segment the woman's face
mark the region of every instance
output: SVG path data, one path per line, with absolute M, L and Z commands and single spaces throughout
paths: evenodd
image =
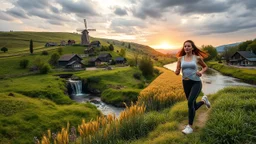
M 193 48 L 191 43 L 189 42 L 185 42 L 184 46 L 184 50 L 187 54 L 188 53 L 192 52 Z

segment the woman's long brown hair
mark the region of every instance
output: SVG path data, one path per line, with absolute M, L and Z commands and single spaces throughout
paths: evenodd
M 192 40 L 186 40 L 183 44 L 183 46 L 181 50 L 176 54 L 177 57 L 181 57 L 187 54 L 185 53 L 184 49 L 184 46 L 186 42 L 187 42 L 191 43 L 193 50 L 192 52 L 194 55 L 201 56 L 203 59 L 208 57 L 208 53 L 207 53 L 203 51 L 198 48 L 197 47 Z

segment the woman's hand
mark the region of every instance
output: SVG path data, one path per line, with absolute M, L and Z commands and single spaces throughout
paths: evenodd
M 202 73 L 198 71 L 197 73 L 196 71 L 196 75 L 200 77 L 202 76 Z
M 180 74 L 180 70 L 177 69 L 175 72 L 176 75 L 179 75 Z

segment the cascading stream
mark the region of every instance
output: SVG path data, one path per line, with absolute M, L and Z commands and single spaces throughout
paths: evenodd
M 72 90 L 72 94 L 75 95 L 82 95 L 82 81 L 81 80 L 77 80 L 77 81 L 69 79 L 70 80 L 68 80 L 71 86 Z

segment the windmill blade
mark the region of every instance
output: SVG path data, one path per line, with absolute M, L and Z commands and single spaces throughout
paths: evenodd
M 87 23 L 85 18 L 84 21 L 85 29 L 87 29 Z
M 89 31 L 96 31 L 96 29 L 86 29 Z

